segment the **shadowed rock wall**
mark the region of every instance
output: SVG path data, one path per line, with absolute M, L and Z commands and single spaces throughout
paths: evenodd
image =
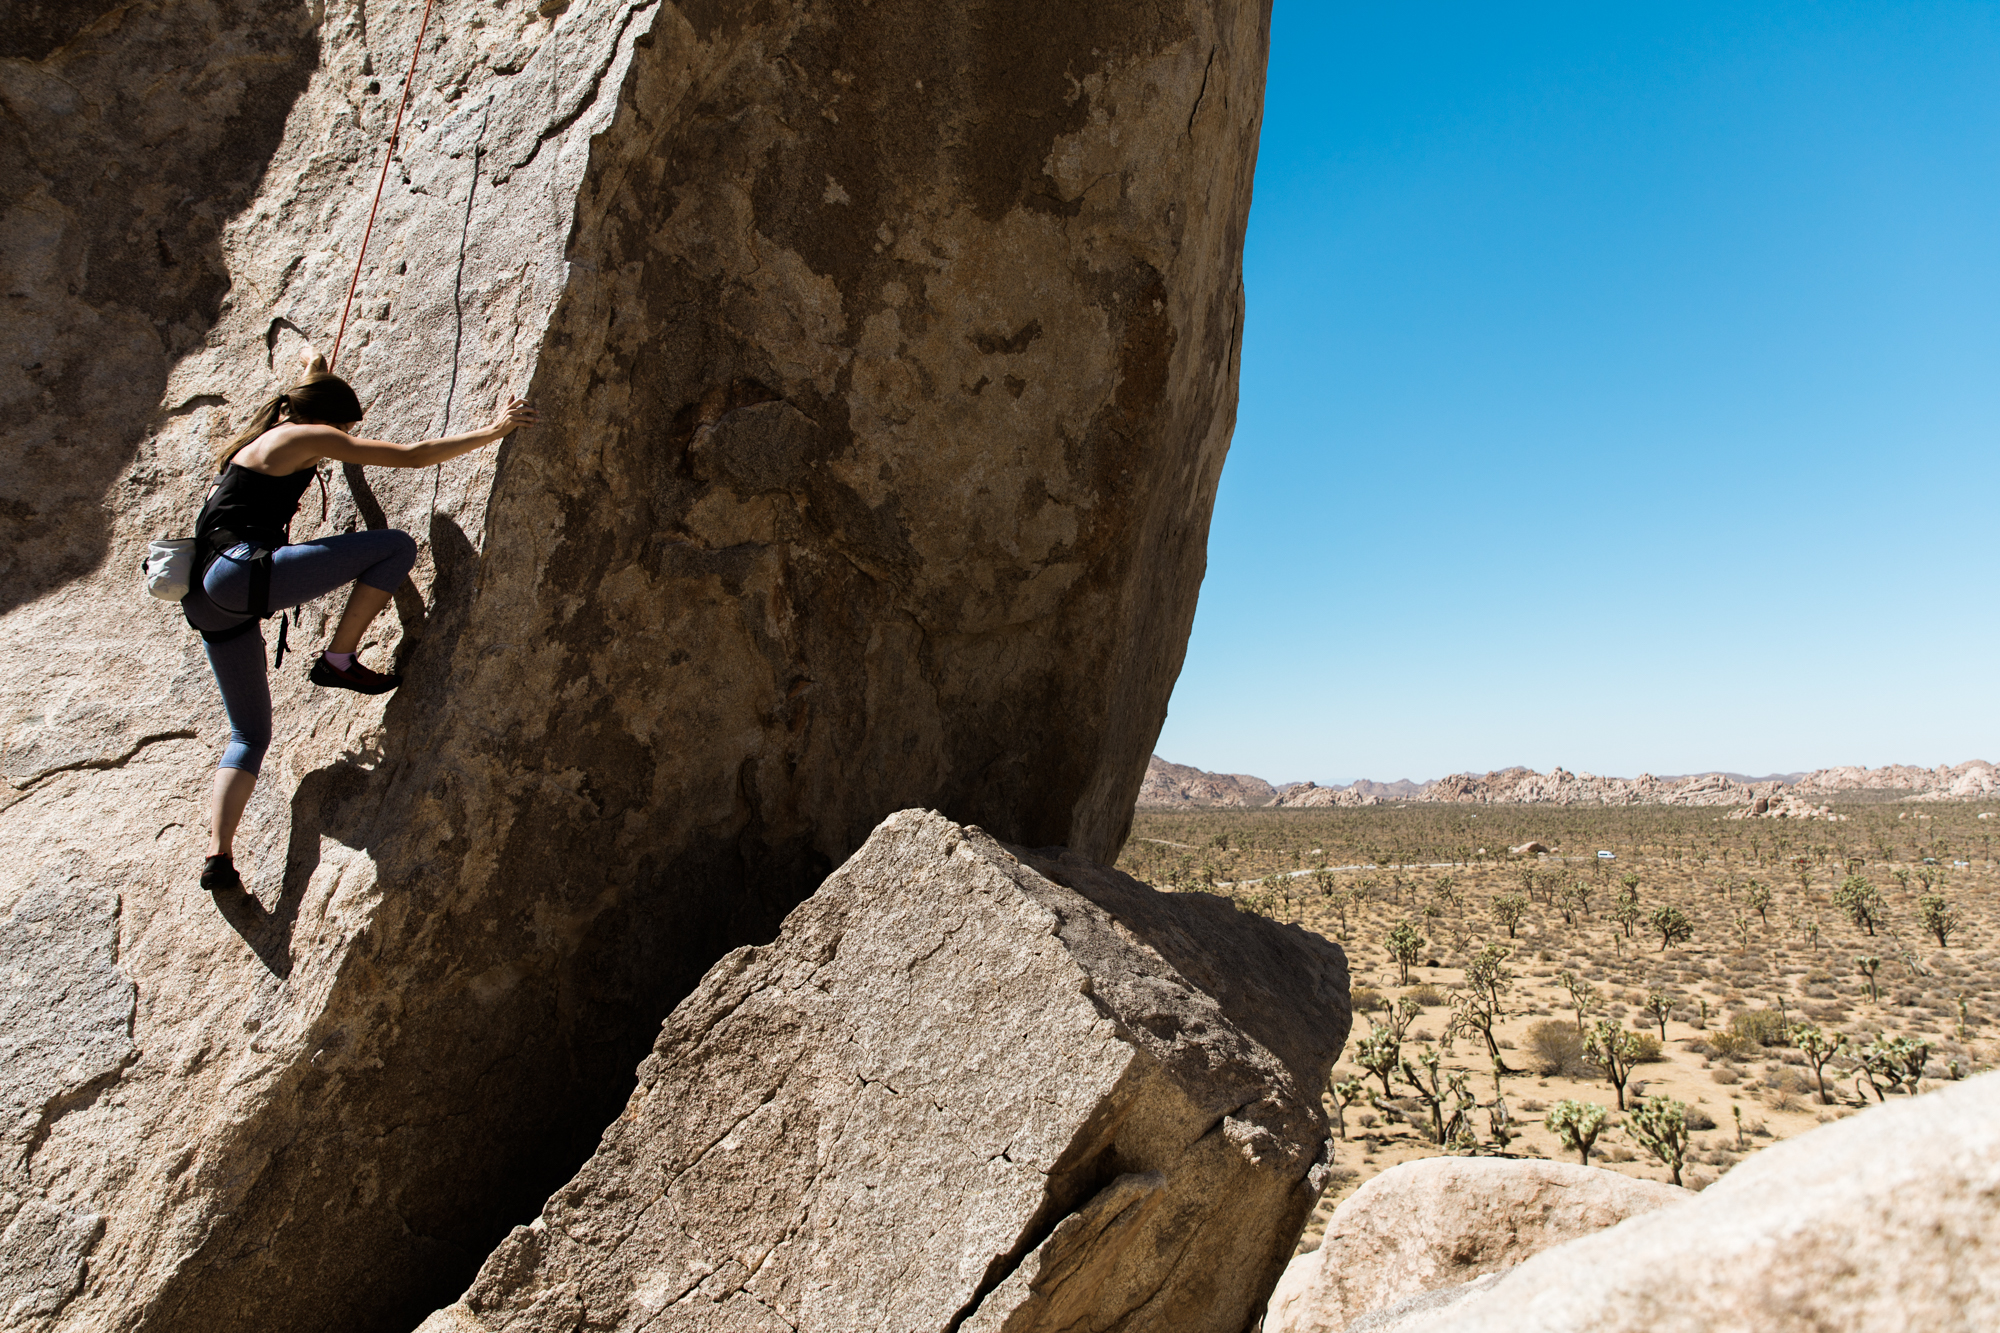
M 363 432 L 401 439 L 478 424 L 503 389 L 529 387 L 545 425 L 432 473 L 343 470 L 324 527 L 405 526 L 424 556 L 370 655 L 404 660 L 413 682 L 387 701 L 325 698 L 288 666 L 274 681 L 279 731 L 239 849 L 253 895 L 217 904 L 195 891 L 207 778 L 224 729 L 199 646 L 169 612 L 135 603 L 131 572 L 144 539 L 190 521 L 207 451 L 284 382 L 302 333 L 330 342 L 420 5 L 257 6 L 257 32 L 303 34 L 258 77 L 217 75 L 263 114 L 290 106 L 247 207 L 179 166 L 192 131 L 147 150 L 214 215 L 227 290 L 191 301 L 163 394 L 127 405 L 40 511 L 78 538 L 8 619 L 1 830 L 10 939 L 37 940 L 60 898 L 102 947 L 31 972 L 50 1007 L 77 973 L 93 997 L 75 1032 L 58 1022 L 16 1123 L 1 1222 L 45 1238 L 40 1321 L 68 1328 L 398 1328 L 460 1291 L 484 1253 L 585 1159 L 667 1011 L 726 949 L 761 938 L 892 809 L 925 804 L 1014 841 L 1114 854 L 1179 665 L 1234 408 L 1241 243 L 1256 143 L 1268 14 L 1255 0 L 1096 4 L 574 4 L 550 16 L 525 3 L 440 8 L 339 365 L 371 408 Z M 231 11 L 130 4 L 82 30 L 128 64 L 182 77 L 225 42 Z M 144 231 L 108 209 L 75 224 L 121 256 L 143 250 Z M 164 354 L 96 345 L 96 373 L 142 373 Z M 74 58 L 75 40 L 7 64 L 8 86 Z M 310 643 L 339 608 L 333 599 L 301 617 Z M 76 434 L 45 401 L 29 430 Z M 321 529 L 309 498 L 293 537 Z M 172 13 L 175 45 L 148 37 Z

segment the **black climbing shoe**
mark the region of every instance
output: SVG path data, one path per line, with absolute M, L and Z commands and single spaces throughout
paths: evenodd
M 396 689 L 402 682 L 401 675 L 384 675 L 367 668 L 357 659 L 346 669 L 337 668 L 322 655 L 311 668 L 309 678 L 315 684 L 323 687 L 352 690 L 365 695 L 378 695 Z
M 230 855 L 225 854 L 207 857 L 200 879 L 201 888 L 210 892 L 239 891 L 243 890 L 243 883 Z

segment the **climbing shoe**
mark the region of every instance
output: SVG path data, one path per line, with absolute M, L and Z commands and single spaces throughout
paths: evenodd
M 243 883 L 230 854 L 207 856 L 200 879 L 200 887 L 211 893 L 229 891 L 242 891 Z
M 396 689 L 402 682 L 401 675 L 385 675 L 374 671 L 355 660 L 346 668 L 336 667 L 323 656 L 316 660 L 309 673 L 309 678 L 313 683 L 322 687 L 351 690 L 366 695 L 378 695 Z

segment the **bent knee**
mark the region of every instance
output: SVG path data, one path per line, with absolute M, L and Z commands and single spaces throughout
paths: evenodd
M 416 561 L 418 549 L 415 539 L 408 533 L 398 529 L 384 529 L 375 535 L 382 554 L 361 576 L 360 581 L 381 590 L 393 591 L 411 571 Z

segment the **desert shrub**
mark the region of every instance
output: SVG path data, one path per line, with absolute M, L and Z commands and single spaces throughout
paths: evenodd
M 1530 1025 L 1523 1036 L 1520 1049 L 1525 1053 L 1528 1065 L 1539 1075 L 1580 1077 L 1588 1073 L 1583 1051 L 1583 1041 L 1574 1024 L 1564 1020 L 1542 1020 Z
M 1732 1029 L 1713 1032 L 1705 1040 L 1709 1053 L 1718 1058 L 1727 1060 L 1742 1058 L 1756 1049 L 1756 1043 Z
M 1764 1009 L 1740 1010 L 1730 1018 L 1730 1031 L 1753 1045 L 1766 1047 L 1783 1045 L 1787 1034 L 1784 1016 L 1776 1010 Z
M 1710 1072 L 1710 1077 L 1715 1083 L 1726 1086 L 1737 1084 L 1741 1081 L 1741 1074 L 1735 1069 L 1726 1065 L 1714 1067 Z
M 1657 1063 L 1666 1059 L 1661 1042 L 1653 1033 L 1640 1032 L 1633 1034 L 1636 1040 L 1632 1058 L 1633 1063 Z
M 1441 988 L 1429 983 L 1422 983 L 1405 991 L 1405 996 L 1427 1007 L 1443 1006 L 1449 1003 L 1449 997 Z
M 1716 1127 L 1716 1122 L 1706 1111 L 1698 1107 L 1690 1106 L 1685 1109 L 1685 1116 L 1687 1128 L 1691 1131 L 1697 1132 L 1711 1130 Z
M 1387 1008 L 1387 1002 L 1379 992 L 1371 988 L 1359 987 L 1351 990 L 1350 999 L 1352 1009 L 1356 1014 L 1377 1012 Z

